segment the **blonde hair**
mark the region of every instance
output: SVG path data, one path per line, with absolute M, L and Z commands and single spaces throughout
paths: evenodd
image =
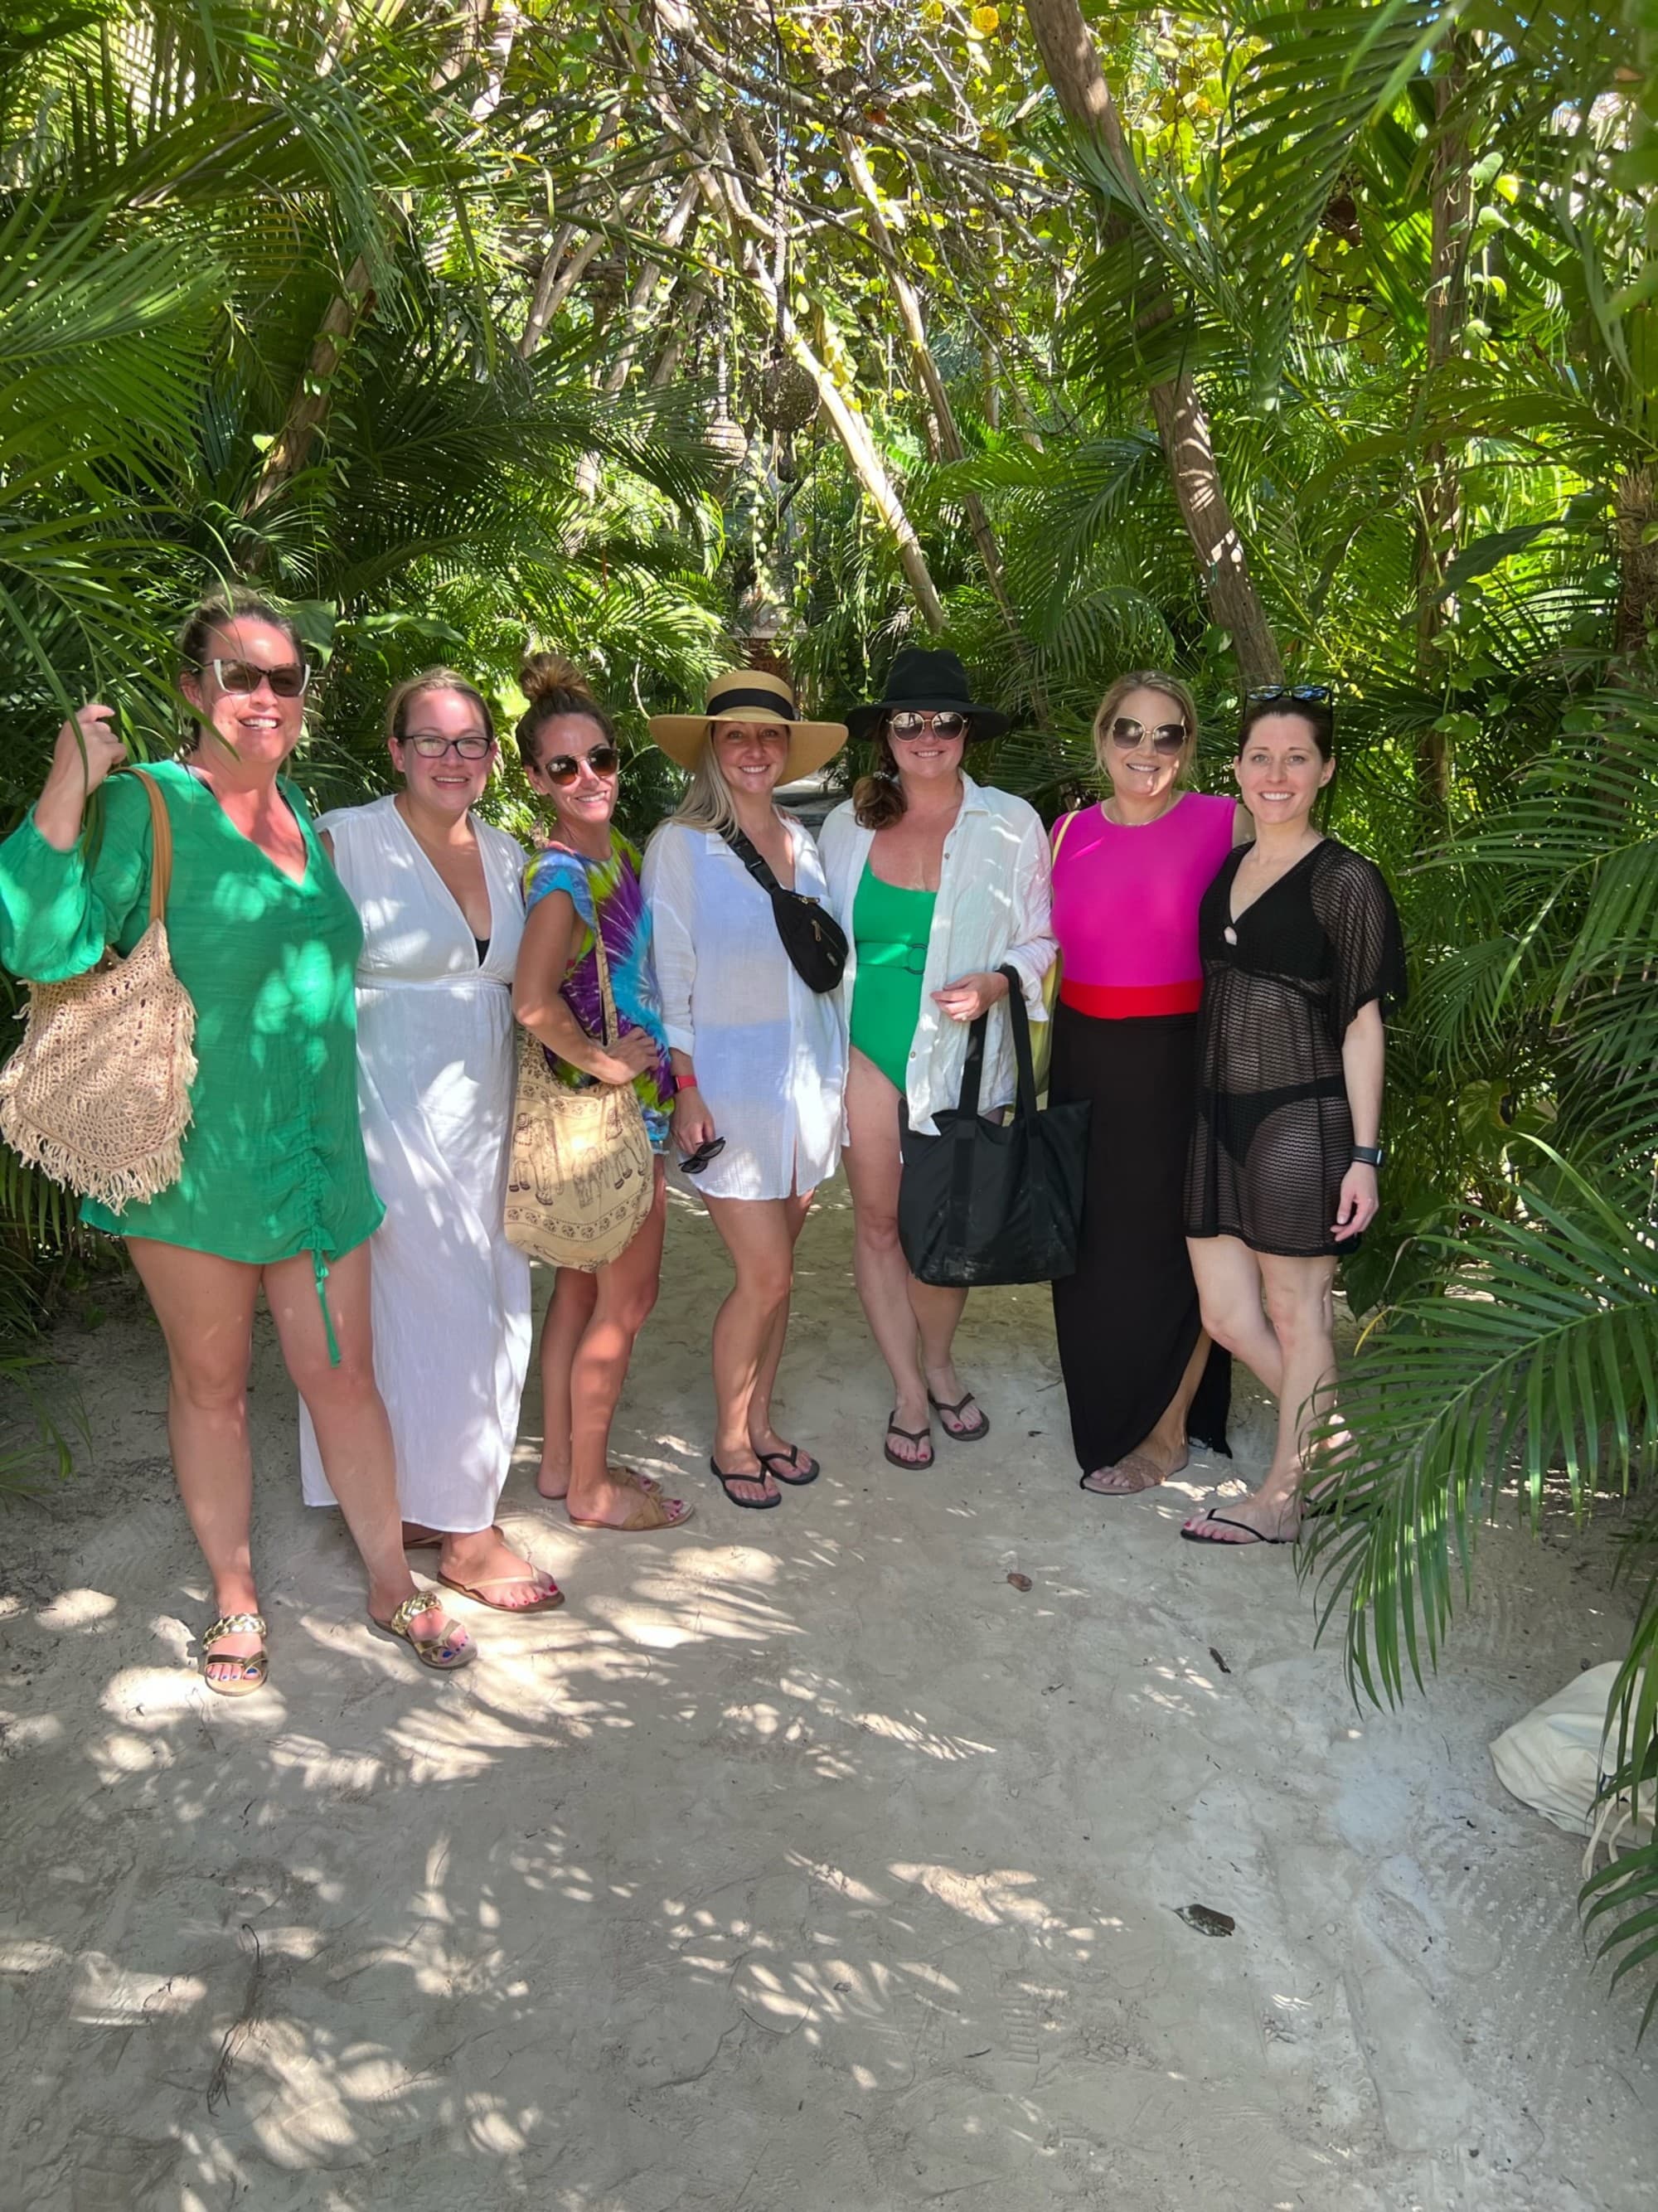
M 388 740 L 405 741 L 410 708 L 417 698 L 433 692 L 449 692 L 465 697 L 477 710 L 492 744 L 497 736 L 493 715 L 488 702 L 471 681 L 447 666 L 437 666 L 425 671 L 398 685 L 389 696 L 385 716 L 385 732 Z
M 1124 700 L 1134 690 L 1143 689 L 1157 691 L 1169 698 L 1179 708 L 1187 739 L 1176 771 L 1176 781 L 1183 780 L 1189 770 L 1197 750 L 1199 720 L 1195 701 L 1185 683 L 1158 670 L 1133 671 L 1119 678 L 1108 690 L 1094 717 L 1091 733 L 1094 750 L 1100 771 L 1109 779 L 1108 757 L 1106 748 L 1110 727 Z
M 715 722 L 708 721 L 703 744 L 679 805 L 671 819 L 677 823 L 723 835 L 738 829 L 733 796 L 720 767 L 714 738 Z

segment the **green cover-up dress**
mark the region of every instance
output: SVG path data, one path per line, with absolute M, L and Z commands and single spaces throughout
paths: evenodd
M 289 784 L 280 787 L 305 836 L 307 869 L 296 884 L 230 822 L 210 788 L 178 763 L 149 767 L 167 803 L 175 849 L 167 920 L 173 967 L 196 1006 L 197 1070 L 179 1180 L 153 1200 L 130 1202 L 118 1216 L 90 1198 L 82 1202 L 81 1219 L 105 1233 L 148 1238 L 254 1265 L 311 1254 L 320 1294 L 329 1261 L 367 1239 L 384 1212 L 369 1179 L 357 1109 L 355 972 L 362 942 L 360 918 L 319 842 L 304 802 Z M 121 775 L 102 786 L 94 833 L 67 854 L 48 845 L 29 816 L 0 847 L 0 962 L 16 976 L 58 981 L 94 967 L 108 945 L 126 955 L 147 927 L 152 833 L 149 801 L 136 776 Z
M 857 960 L 849 1026 L 851 1043 L 877 1065 L 902 1094 L 906 1089 L 908 1058 L 920 1018 L 922 986 L 937 893 L 889 884 L 876 876 L 866 861 L 854 898 L 853 921 Z

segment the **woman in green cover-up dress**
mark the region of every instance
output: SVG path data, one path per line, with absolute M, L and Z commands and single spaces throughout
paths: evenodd
M 446 1669 L 473 1656 L 468 1638 L 412 1581 L 403 1553 L 390 1431 L 373 1376 L 367 1241 L 382 1213 L 367 1175 L 355 1100 L 355 968 L 362 938 L 356 913 L 321 850 L 301 799 L 276 777 L 302 731 L 304 665 L 297 633 L 264 603 L 240 597 L 199 609 L 183 635 L 181 687 L 203 726 L 188 760 L 149 768 L 167 804 L 175 851 L 167 919 L 173 966 L 197 1009 L 197 1073 L 179 1180 L 152 1200 L 130 1201 L 118 1215 L 87 1200 L 82 1220 L 125 1238 L 168 1342 L 168 1433 L 183 1500 L 212 1576 L 219 1617 L 202 1638 L 204 1679 L 222 1695 L 259 1688 L 269 1669 L 251 1556 L 252 1473 L 246 1398 L 255 1298 L 263 1284 L 290 1373 L 313 1417 L 329 1476 L 367 1570 L 369 1617 L 381 1631 L 408 1640 L 422 1662 Z M 124 757 L 106 708 L 91 704 L 62 730 L 40 800 L 0 849 L 0 961 L 16 975 L 46 982 L 86 972 L 109 945 L 128 953 L 146 928 L 152 832 L 147 798 L 132 775 L 105 786 L 97 835 L 81 840 L 86 799 Z

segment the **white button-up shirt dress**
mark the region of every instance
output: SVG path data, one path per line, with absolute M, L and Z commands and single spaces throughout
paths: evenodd
M 777 1199 L 809 1192 L 833 1174 L 837 1164 L 847 1045 L 840 993 L 813 993 L 793 969 L 779 937 L 770 899 L 720 835 L 671 821 L 654 833 L 645 856 L 642 881 L 652 918 L 655 963 L 670 1045 L 691 1057 L 700 1090 L 726 1146 L 695 1180 L 699 1189 L 717 1199 Z M 795 890 L 828 902 L 828 885 L 815 842 L 802 824 L 785 817 L 792 845 Z

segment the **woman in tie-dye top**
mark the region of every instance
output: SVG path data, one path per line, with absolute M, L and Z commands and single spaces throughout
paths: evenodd
M 655 1152 L 666 1150 L 674 1081 L 652 957 L 650 917 L 641 891 L 638 853 L 613 825 L 621 758 L 609 719 L 576 671 L 551 655 L 534 654 L 519 678 L 530 704 L 516 731 L 528 781 L 552 811 L 555 838 L 525 872 L 526 919 L 514 982 L 514 1010 L 562 1081 L 575 1085 L 633 1082 Z M 653 1205 L 626 1251 L 592 1272 L 559 1267 L 540 1346 L 545 1424 L 538 1485 L 544 1497 L 565 1499 L 577 1525 L 632 1532 L 671 1528 L 689 1517 L 689 1506 L 662 1497 L 654 1480 L 609 1462 L 609 1433 L 636 1337 L 656 1301 L 665 1223 L 665 1178 L 659 1158 Z M 602 932 L 619 1033 L 606 1045 L 594 932 Z

